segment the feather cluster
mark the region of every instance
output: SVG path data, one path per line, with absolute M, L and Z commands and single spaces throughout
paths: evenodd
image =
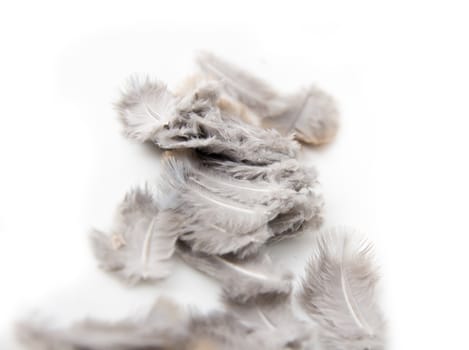
M 183 242 L 194 252 L 217 256 L 231 255 L 242 259 L 255 255 L 267 244 L 319 228 L 322 223 L 323 198 L 319 192 L 316 169 L 301 165 L 296 157 L 300 147 L 291 134 L 281 135 L 278 131 L 247 123 L 237 111 L 227 107 L 222 96 L 226 95 L 223 82 L 206 76 L 177 94 L 172 92 L 160 81 L 132 78 L 117 107 L 126 135 L 140 142 L 151 142 L 164 151 L 160 177 L 144 190 L 131 190 L 121 205 L 111 234 L 96 232 L 92 235 L 93 250 L 102 267 L 131 283 L 149 279 L 158 280 L 167 276 L 176 242 Z M 137 197 L 145 197 L 144 204 L 136 202 Z
M 55 350 L 133 350 L 150 349 L 173 350 L 297 349 L 352 350 L 382 350 L 385 343 L 385 325 L 375 292 L 378 276 L 373 263 L 371 244 L 339 231 L 318 231 L 322 223 L 323 198 L 319 192 L 316 169 L 300 164 L 297 158 L 301 142 L 317 145 L 330 141 L 336 134 L 338 113 L 332 98 L 314 86 L 291 95 L 281 95 L 260 79 L 211 54 L 203 53 L 197 59 L 199 73 L 174 93 L 160 81 L 132 78 L 117 107 L 126 136 L 139 142 L 151 142 L 163 151 L 160 177 L 144 187 L 130 190 L 119 206 L 110 232 L 92 231 L 91 238 L 93 251 L 102 268 L 131 284 L 144 280 L 159 280 L 170 276 L 173 256 L 177 255 L 192 267 L 219 282 L 224 308 L 205 314 L 189 312 L 171 301 L 161 298 L 146 315 L 113 323 L 89 320 L 78 323 L 67 329 L 58 329 L 28 322 L 18 324 L 18 336 L 30 349 Z M 295 275 L 271 260 L 267 252 L 270 243 L 295 236 L 304 232 L 313 235 L 312 255 L 302 280 L 295 292 Z

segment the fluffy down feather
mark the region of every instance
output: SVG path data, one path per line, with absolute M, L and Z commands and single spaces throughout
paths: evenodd
M 378 278 L 372 259 L 372 249 L 369 243 L 338 231 L 323 233 L 317 236 L 313 254 L 307 266 L 300 298 L 303 306 L 311 318 L 318 322 L 321 328 L 321 333 L 320 337 L 325 349 L 342 350 L 361 350 L 366 349 L 375 350 L 384 349 L 384 321 L 375 296 L 375 289 Z
M 128 192 L 118 209 L 111 236 L 95 230 L 91 236 L 92 248 L 102 268 L 113 272 L 118 276 L 131 283 L 135 283 L 140 280 L 165 278 L 171 271 L 171 259 L 173 255 L 177 238 L 168 221 L 168 213 L 161 210 L 158 203 L 150 192 L 149 187 L 143 189 L 137 188 Z
M 126 90 L 124 91 L 120 100 L 116 105 L 119 115 L 124 126 L 124 133 L 129 137 L 142 142 L 150 140 L 156 130 L 164 126 L 175 115 L 175 107 L 178 100 L 166 87 L 163 83 L 146 78 L 140 78 L 135 76 L 129 79 Z

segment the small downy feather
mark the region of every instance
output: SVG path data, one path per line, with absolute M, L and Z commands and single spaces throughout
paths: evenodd
M 300 301 L 310 317 L 319 323 L 321 330 L 320 337 L 325 349 L 338 350 L 358 350 L 369 349 L 378 350 L 384 348 L 384 321 L 375 296 L 375 289 L 378 278 L 377 273 L 372 261 L 372 246 L 365 241 L 336 230 L 318 235 L 316 239 L 315 250 L 306 269 L 302 290 L 300 294 Z
M 175 114 L 175 108 L 178 99 L 168 90 L 164 84 L 158 81 L 154 81 L 149 78 L 140 78 L 135 76 L 129 79 L 127 86 L 120 100 L 116 105 L 120 117 L 124 125 L 124 131 L 127 136 L 142 142 L 150 140 L 154 134 L 156 130 L 165 125 Z
M 224 256 L 217 256 L 194 252 L 183 243 L 179 243 L 177 253 L 188 265 L 212 277 L 220 283 L 222 287 L 224 298 L 237 303 L 246 303 L 253 300 L 263 298 L 267 298 L 289 295 L 292 287 L 291 282 L 292 277 L 291 273 L 280 268 L 275 268 L 267 254 L 259 254 L 258 256 L 246 259 L 238 259 L 234 257 Z
M 225 92 L 232 98 L 249 107 L 260 119 L 259 124 L 267 128 L 275 128 L 284 135 L 294 133 L 296 138 L 302 142 L 315 145 L 323 144 L 332 140 L 337 132 L 338 124 L 338 113 L 333 98 L 315 86 L 292 95 L 281 96 L 265 82 L 240 68 L 210 53 L 202 53 L 197 57 L 197 62 L 202 71 L 210 77 L 221 82 Z
M 175 248 L 177 237 L 167 224 L 165 219 L 168 214 L 160 209 L 148 186 L 142 189 L 137 188 L 128 192 L 118 209 L 111 236 L 95 230 L 91 236 L 92 247 L 101 267 L 112 272 L 132 284 L 142 280 L 152 280 L 165 278 L 171 272 L 171 261 Z

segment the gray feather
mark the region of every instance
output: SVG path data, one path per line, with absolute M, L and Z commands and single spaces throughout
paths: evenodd
M 135 283 L 140 280 L 153 279 L 160 279 L 166 277 L 171 272 L 171 259 L 173 255 L 177 238 L 172 229 L 167 224 L 167 213 L 161 211 L 157 201 L 153 197 L 148 187 L 141 189 L 137 188 L 130 191 L 120 205 L 116 216 L 111 236 L 95 230 L 91 236 L 92 248 L 102 268 L 113 272 L 118 276 L 131 283 Z
M 247 106 L 260 116 L 269 115 L 272 108 L 279 108 L 283 110 L 287 107 L 279 97 L 277 92 L 265 82 L 249 73 L 230 63 L 225 61 L 218 57 L 208 52 L 203 52 L 198 55 L 196 61 L 202 71 L 210 77 L 215 79 L 221 82 L 222 86 L 227 93 L 234 98 Z
M 189 156 L 181 159 L 185 169 L 186 176 L 204 188 L 212 192 L 239 202 L 254 205 L 252 206 L 262 205 L 271 213 L 272 218 L 268 224 L 272 231 L 273 237 L 268 240 L 276 240 L 286 238 L 299 232 L 306 222 L 310 222 L 309 228 L 318 228 L 322 222 L 322 197 L 316 193 L 317 183 L 311 177 L 311 183 L 304 187 L 296 190 L 290 186 L 289 179 L 282 179 L 283 182 L 269 181 L 259 177 L 248 180 L 238 179 L 231 174 L 224 174 L 219 167 L 200 166 L 197 159 Z
M 234 178 L 209 167 L 201 167 L 196 158 L 186 153 L 171 153 L 163 163 L 162 178 L 159 185 L 161 192 L 170 193 L 177 197 L 170 211 L 179 223 L 177 236 L 191 246 L 193 250 L 215 255 L 234 254 L 240 257 L 245 257 L 258 251 L 265 243 L 284 239 L 300 233 L 305 228 L 317 228 L 322 222 L 322 199 L 311 187 L 303 188 L 297 191 L 284 184 L 257 179 L 249 181 Z M 212 220 L 206 220 L 210 216 Z
M 315 327 L 312 323 L 301 320 L 294 314 L 291 304 L 290 295 L 260 295 L 256 298 L 243 303 L 226 300 L 225 303 L 230 314 L 233 314 L 245 324 L 253 328 L 255 335 L 261 339 L 267 340 L 271 343 L 268 349 L 274 348 L 279 349 L 316 349 L 316 331 Z
M 309 88 L 292 95 L 284 98 L 288 103 L 288 108 L 282 111 L 274 111 L 262 119 L 262 126 L 268 128 L 274 128 L 278 130 L 283 134 L 294 133 L 296 139 L 307 144 L 318 145 L 324 144 L 330 142 L 336 135 L 339 125 L 339 114 L 335 102 L 331 96 L 315 86 Z
M 255 112 L 261 120 L 261 125 L 267 128 L 275 128 L 284 135 L 295 133 L 296 138 L 303 142 L 316 145 L 328 142 L 335 136 L 338 126 L 338 113 L 333 99 L 326 93 L 314 86 L 308 89 L 289 96 L 281 96 L 265 82 L 240 68 L 209 53 L 202 53 L 197 59 L 200 68 L 207 75 L 221 82 L 225 92 L 234 99 L 247 106 Z
M 191 333 L 196 341 L 196 346 L 190 349 L 205 350 L 237 350 L 241 349 L 246 350 L 280 350 L 305 349 L 313 350 L 317 348 L 310 342 L 311 338 L 310 328 L 304 327 L 298 327 L 298 324 L 293 324 L 289 330 L 285 329 L 285 333 L 281 328 L 277 330 L 265 329 L 261 324 L 257 324 L 238 317 L 231 313 L 213 313 L 207 316 L 200 316 L 193 319 L 191 327 Z
M 312 325 L 299 320 L 294 314 L 292 310 L 290 297 L 292 289 L 291 279 L 292 275 L 288 272 L 278 267 L 274 267 L 268 255 L 263 254 L 251 259 L 240 260 L 226 257 L 219 257 L 193 253 L 184 246 L 179 245 L 178 253 L 188 264 L 214 278 L 221 284 L 223 291 L 223 297 L 228 313 L 231 317 L 227 320 L 221 318 L 221 325 L 212 325 L 210 333 L 215 329 L 217 334 L 231 343 L 238 345 L 237 349 L 246 347 L 251 348 L 251 344 L 256 345 L 255 349 L 310 349 L 315 339 Z M 241 321 L 243 326 L 249 328 L 249 339 L 255 343 L 244 343 L 243 337 L 238 334 L 235 339 L 231 338 L 232 331 L 223 326 L 223 321 L 232 321 L 237 319 Z
M 321 339 L 326 349 L 343 350 L 384 349 L 384 321 L 375 296 L 375 289 L 378 278 L 372 259 L 372 249 L 369 243 L 344 234 L 343 232 L 334 231 L 320 234 L 316 239 L 315 250 L 308 264 L 303 282 L 303 287 L 300 297 L 303 306 L 308 313 L 321 327 Z
M 252 300 L 257 299 L 261 296 L 268 298 L 285 295 L 289 295 L 291 291 L 291 280 L 292 276 L 290 272 L 274 267 L 267 255 L 263 254 L 247 259 L 238 259 L 227 256 L 223 257 L 194 252 L 184 245 L 179 243 L 178 248 L 178 253 L 184 261 L 194 268 L 212 277 L 220 283 L 223 290 L 223 294 L 225 299 L 239 303 L 246 303 Z
M 188 315 L 181 311 L 177 305 L 165 300 L 159 300 L 149 313 L 139 318 L 124 320 L 112 323 L 93 320 L 88 320 L 74 324 L 69 328 L 63 329 L 51 327 L 31 321 L 24 321 L 17 326 L 17 335 L 19 339 L 28 349 L 35 350 L 138 350 L 146 349 L 167 350 L 185 349 L 185 345 L 189 338 L 188 329 L 190 322 Z
M 201 177 L 197 177 L 185 156 L 167 155 L 163 163 L 161 177 L 158 187 L 161 193 L 171 194 L 174 198 L 170 205 L 170 213 L 174 216 L 173 221 L 178 223 L 175 234 L 182 240 L 190 244 L 193 250 L 218 255 L 233 253 L 242 257 L 256 252 L 272 235 L 268 228 L 268 222 L 275 217 L 275 210 L 282 204 L 245 201 L 241 201 L 229 191 L 225 191 L 224 182 L 216 181 L 209 182 Z
M 224 160 L 219 160 L 212 158 L 202 157 L 201 162 L 215 173 L 226 174 L 236 179 L 244 180 L 248 180 L 256 184 L 263 181 L 273 187 L 281 183 L 283 187 L 289 188 L 293 190 L 288 197 L 284 197 L 283 205 L 281 206 L 281 210 L 276 212 L 276 215 L 268 224 L 272 234 L 270 241 L 276 241 L 296 235 L 307 229 L 317 229 L 322 225 L 323 219 L 323 209 L 324 203 L 322 195 L 321 195 L 316 177 L 316 172 L 314 168 L 302 167 L 297 161 L 293 159 L 264 166 L 256 165 L 246 165 Z

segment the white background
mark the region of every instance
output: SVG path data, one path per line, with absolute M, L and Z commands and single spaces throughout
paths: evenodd
M 114 319 L 145 310 L 158 295 L 169 295 L 184 304 L 193 304 L 204 310 L 217 306 L 217 287 L 211 280 L 180 264 L 171 278 L 160 284 L 130 289 L 98 270 L 88 248 L 87 233 L 92 226 L 108 230 L 115 206 L 129 187 L 154 178 L 158 171 L 157 152 L 123 138 L 112 106 L 125 79 L 133 72 L 146 72 L 167 82 L 171 88 L 194 69 L 193 58 L 197 49 L 209 49 L 261 75 L 284 92 L 315 82 L 338 99 L 342 115 L 342 126 L 335 143 L 320 150 L 305 149 L 304 159 L 318 166 L 326 200 L 326 228 L 346 225 L 367 234 L 376 244 L 383 277 L 383 301 L 389 322 L 391 349 L 467 349 L 467 315 L 469 311 L 468 256 L 469 49 L 469 14 L 464 2 L 445 1 L 290 1 L 279 4 L 249 1 L 209 2 L 200 0 L 190 2 L 168 1 L 89 1 L 71 2 L 29 1 L 1 2 L 0 12 L 0 349 L 15 349 L 10 330 L 13 321 L 33 311 L 37 318 L 61 325 L 86 316 Z M 274 248 L 274 257 L 300 271 L 310 249 L 311 237 L 303 237 Z

